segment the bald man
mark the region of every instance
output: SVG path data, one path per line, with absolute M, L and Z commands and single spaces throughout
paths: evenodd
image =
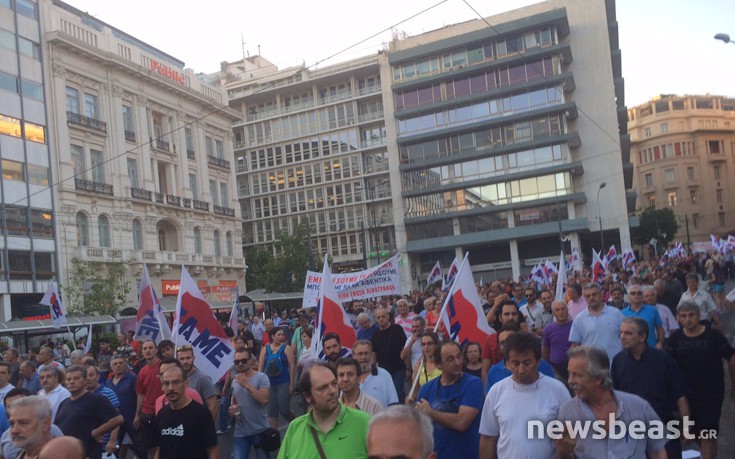
M 62 436 L 50 440 L 41 450 L 38 459 L 85 459 L 85 454 L 84 447 L 81 441 L 75 437 L 67 436 Z

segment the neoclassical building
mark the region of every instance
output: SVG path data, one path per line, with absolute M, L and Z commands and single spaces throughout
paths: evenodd
M 213 304 L 229 304 L 231 292 L 238 286 L 244 291 L 244 262 L 241 246 L 242 229 L 236 191 L 231 124 L 240 116 L 228 108 L 224 91 L 186 67 L 183 62 L 61 1 L 42 0 L 43 39 L 47 72 L 47 96 L 52 154 L 52 179 L 55 197 L 60 284 L 68 280 L 72 259 L 126 264 L 133 287 L 146 263 L 155 289 L 164 297 L 164 307 L 175 301 L 181 269 L 184 264 Z M 128 303 L 135 304 L 133 293 Z
M 663 95 L 628 110 L 628 126 L 632 143 L 632 159 L 635 167 L 634 184 L 638 194 L 638 206 L 643 209 L 648 207 L 669 208 L 676 214 L 680 227 L 677 240 L 687 241 L 687 228 L 691 243 L 709 241 L 710 234 L 726 234 L 735 230 L 735 200 L 732 195 L 735 184 L 735 99 L 721 96 L 705 95 Z

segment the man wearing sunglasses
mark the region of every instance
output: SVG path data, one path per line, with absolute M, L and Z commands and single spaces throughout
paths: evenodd
M 254 448 L 256 459 L 270 459 L 270 453 L 262 447 L 262 433 L 270 428 L 267 417 L 266 407 L 269 399 L 270 380 L 265 374 L 255 370 L 252 366 L 253 360 L 250 351 L 245 348 L 238 348 L 235 352 L 234 363 L 237 374 L 233 379 L 232 403 L 229 408 L 229 414 L 236 418 L 233 446 L 233 459 L 248 458 L 251 446 Z
M 630 305 L 621 311 L 622 315 L 626 317 L 637 317 L 645 320 L 648 325 L 648 329 L 647 345 L 663 351 L 664 339 L 665 335 L 661 318 L 655 306 L 650 306 L 643 304 L 642 287 L 639 285 L 633 285 L 628 292 L 629 301 Z

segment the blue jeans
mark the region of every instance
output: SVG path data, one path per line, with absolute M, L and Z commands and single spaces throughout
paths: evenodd
M 251 446 L 254 448 L 256 459 L 270 459 L 271 457 L 270 453 L 257 447 L 261 441 L 260 434 L 256 434 L 248 437 L 233 437 L 233 459 L 248 459 L 249 457 Z
M 406 370 L 404 369 L 394 371 L 392 374 L 391 374 L 398 398 L 398 403 L 403 405 L 405 397 L 404 391 Z
M 220 398 L 219 403 L 219 430 L 226 431 L 229 427 L 231 417 L 229 413 L 229 408 L 231 404 L 231 395 L 229 394 Z

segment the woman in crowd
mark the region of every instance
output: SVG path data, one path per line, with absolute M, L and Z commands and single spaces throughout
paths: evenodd
M 442 372 L 436 365 L 434 358 L 434 351 L 439 342 L 438 335 L 431 331 L 424 331 L 421 335 L 420 341 L 422 350 L 422 357 L 416 364 L 413 370 L 413 375 L 419 374 L 418 383 L 410 399 L 407 396 L 407 403 L 414 403 L 420 387 L 435 378 L 441 376 Z
M 481 347 L 479 343 L 473 341 L 466 344 L 463 351 L 463 372 L 470 374 L 479 378 L 481 377 L 482 368 Z
M 273 327 L 268 331 L 270 342 L 261 349 L 259 361 L 259 369 L 268 376 L 270 383 L 270 393 L 267 410 L 270 423 L 273 429 L 278 429 L 278 417 L 279 413 L 289 422 L 295 417 L 290 409 L 290 397 L 294 394 L 296 375 L 296 359 L 292 347 L 286 343 L 286 336 L 284 330 L 279 327 Z

